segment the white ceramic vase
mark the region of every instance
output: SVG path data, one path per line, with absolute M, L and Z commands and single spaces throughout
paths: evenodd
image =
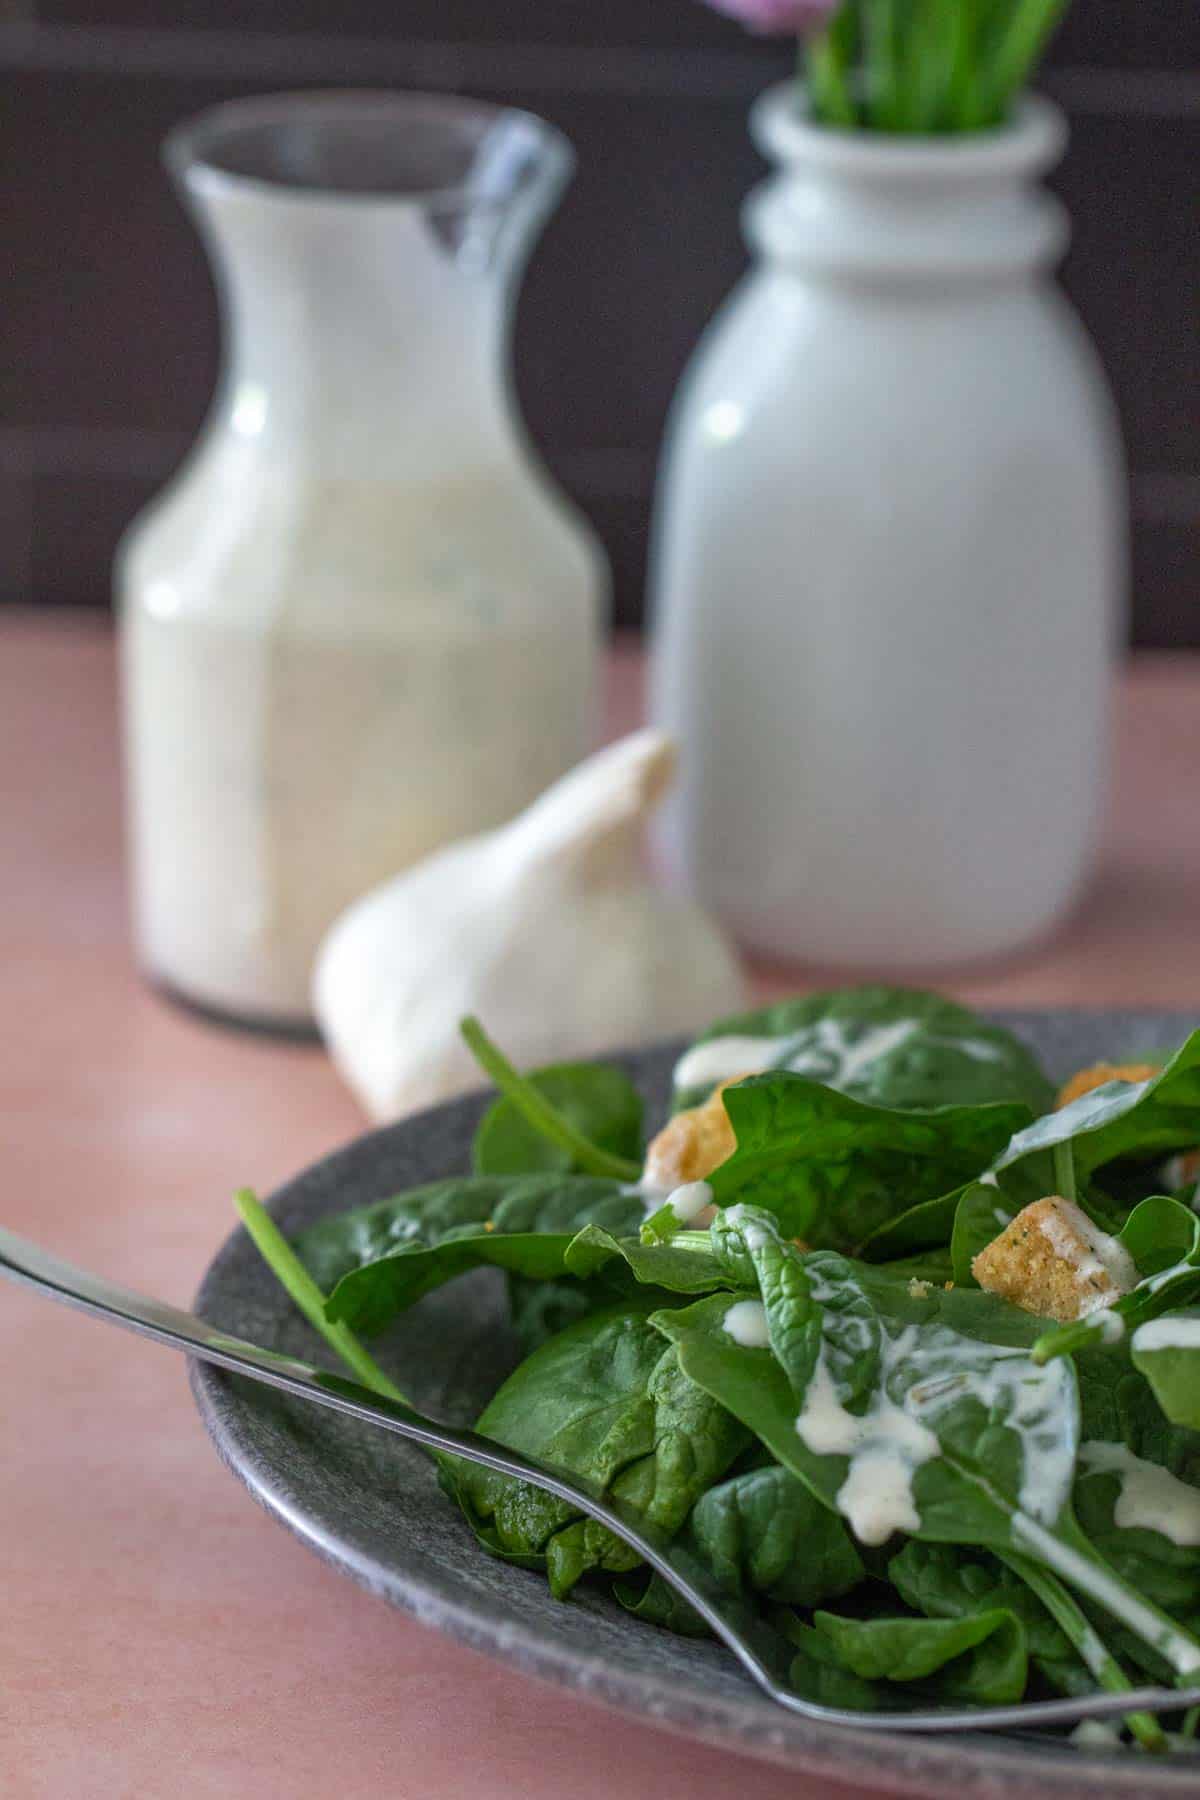
M 125 536 L 118 558 L 134 902 L 140 954 L 151 975 L 197 1003 L 255 1020 L 292 1026 L 308 1021 L 311 965 L 323 933 L 349 902 L 449 840 L 504 823 L 588 750 L 608 577 L 598 543 L 531 453 L 515 409 L 507 349 L 515 282 L 533 238 L 569 176 L 572 153 L 558 133 L 529 115 L 433 96 L 329 94 L 232 103 L 174 133 L 166 154 L 214 262 L 225 327 L 225 369 L 210 418 L 182 471 Z
M 1114 411 L 1091 344 L 1050 274 L 1067 237 L 1063 209 L 1035 183 L 1065 145 L 1062 115 L 1043 99 L 1027 99 L 1011 127 L 960 140 L 902 140 L 818 129 L 804 120 L 791 88 L 768 93 L 753 114 L 755 137 L 779 170 L 749 201 L 745 225 L 758 261 L 704 337 L 677 399 L 660 481 L 655 534 L 655 721 L 682 740 L 681 783 L 668 808 L 662 843 L 670 870 L 753 948 L 789 958 L 898 968 L 949 964 L 1004 952 L 1047 931 L 1076 897 L 1094 845 L 1103 789 L 1108 692 L 1125 588 L 1125 493 Z

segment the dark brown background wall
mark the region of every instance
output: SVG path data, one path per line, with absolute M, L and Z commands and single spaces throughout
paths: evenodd
M 554 469 L 595 520 L 616 565 L 619 620 L 640 620 L 646 527 L 655 457 L 672 388 L 701 329 L 744 265 L 737 205 L 763 168 L 745 139 L 745 108 L 756 92 L 791 66 L 788 46 L 754 42 L 691 0 L 175 0 L 0 0 L 0 141 L 5 277 L 0 293 L 0 599 L 106 605 L 110 556 L 120 528 L 170 471 L 203 414 L 213 383 L 217 350 L 214 306 L 202 254 L 158 169 L 157 142 L 174 120 L 225 96 L 311 85 L 415 86 L 512 100 L 545 114 L 573 138 L 579 173 L 529 272 L 518 319 L 518 381 L 528 420 Z M 1118 395 L 1133 471 L 1136 641 L 1200 646 L 1200 340 L 1196 321 L 1200 296 L 1200 9 L 1194 0 L 1076 0 L 1043 80 L 1072 116 L 1072 148 L 1055 181 L 1076 222 L 1064 280 L 1099 345 Z

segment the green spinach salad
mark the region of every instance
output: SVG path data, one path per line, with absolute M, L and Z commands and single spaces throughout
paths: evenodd
M 273 1271 L 361 1381 L 402 1397 L 363 1344 L 435 1287 L 484 1264 L 503 1271 L 522 1359 L 478 1419 L 479 1430 L 539 1461 L 570 1470 L 688 1548 L 725 1590 L 786 1644 L 796 1691 L 839 1708 L 985 1703 L 1200 1679 L 1200 1031 L 1149 1060 L 1055 1073 L 1061 1091 L 1014 1035 L 931 993 L 870 987 L 809 996 L 718 1023 L 678 1059 L 671 1118 L 645 1146 L 641 1097 L 619 1068 L 581 1062 L 519 1075 L 474 1020 L 462 1030 L 499 1094 L 475 1133 L 472 1170 L 323 1221 L 289 1245 L 249 1191 L 237 1197 L 242 1216 Z M 528 1484 L 443 1456 L 439 1478 L 486 1552 L 541 1572 L 563 1601 L 582 1579 L 603 1581 L 636 1618 L 679 1633 L 702 1633 L 703 1624 L 604 1527 Z M 1129 1715 L 1123 1730 L 1147 1750 L 1194 1737 L 1196 1717 Z

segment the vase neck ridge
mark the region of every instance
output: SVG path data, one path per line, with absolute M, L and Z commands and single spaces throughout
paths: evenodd
M 751 124 L 761 148 L 779 165 L 778 171 L 749 197 L 744 224 L 751 246 L 773 265 L 831 278 L 863 282 L 989 280 L 1020 277 L 1060 256 L 1067 237 L 1066 214 L 1056 199 L 1036 186 L 1036 176 L 1057 159 L 1066 136 L 1061 114 L 1045 100 L 1027 101 L 1011 126 L 962 138 L 917 139 L 829 130 L 807 122 L 791 89 L 776 89 L 762 97 Z

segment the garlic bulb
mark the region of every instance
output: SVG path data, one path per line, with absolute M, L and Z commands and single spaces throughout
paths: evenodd
M 372 1119 L 382 1122 L 480 1085 L 481 1075 L 457 1032 L 461 1016 L 476 1013 L 516 1064 L 527 1068 L 691 1032 L 744 1003 L 737 964 L 712 922 L 693 904 L 653 889 L 639 865 L 640 827 L 672 779 L 676 753 L 669 737 L 643 729 L 584 761 L 505 827 L 448 846 L 358 900 L 335 922 L 319 950 L 314 977 L 314 1008 L 330 1052 Z

